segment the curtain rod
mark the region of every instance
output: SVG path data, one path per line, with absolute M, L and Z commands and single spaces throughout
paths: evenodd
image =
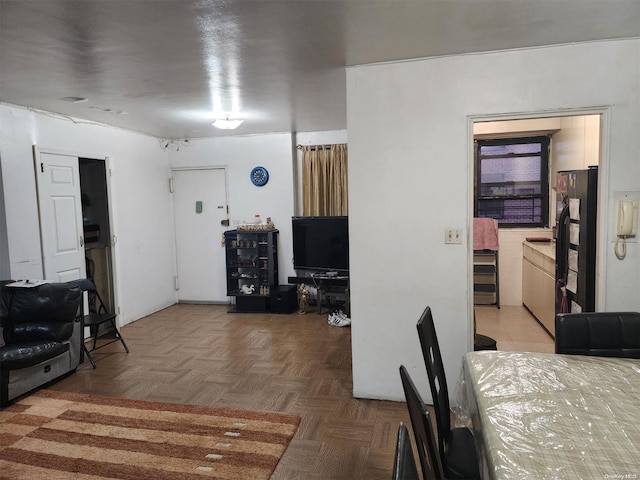
M 308 146 L 312 149 L 310 150 L 315 150 L 323 148 L 331 148 L 332 145 L 328 144 L 330 145 L 310 145 Z M 298 144 L 296 148 L 299 150 L 302 150 L 304 146 L 300 144 Z
M 341 143 L 337 144 L 317 145 L 307 145 L 312 149 L 310 150 L 315 150 L 323 148 L 328 149 L 332 147 L 334 145 L 347 145 L 345 144 L 339 144 Z M 295 147 L 299 150 L 302 150 L 304 146 L 300 144 L 299 144 Z

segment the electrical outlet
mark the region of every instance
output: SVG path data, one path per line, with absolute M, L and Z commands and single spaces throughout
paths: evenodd
M 456 228 L 447 227 L 445 230 L 445 244 L 462 244 L 462 229 Z

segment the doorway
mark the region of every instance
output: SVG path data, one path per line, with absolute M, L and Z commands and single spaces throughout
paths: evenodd
M 106 159 L 79 158 L 78 156 L 41 150 L 36 147 L 34 153 L 40 223 L 43 263 L 43 279 L 62 282 L 88 277 L 93 279 L 100 294 L 111 311 L 116 311 L 115 285 L 113 269 L 112 236 L 110 218 Z
M 599 218 L 606 215 L 602 208 L 602 177 L 607 175 L 603 164 L 602 152 L 607 151 L 603 148 L 606 111 L 590 110 L 527 117 L 518 115 L 511 118 L 470 118 L 472 135 L 471 146 L 477 140 L 528 137 L 545 135 L 550 137 L 550 147 L 548 169 L 548 203 L 545 207 L 548 211 L 548 221 L 545 226 L 536 228 L 499 228 L 500 250 L 500 297 L 502 306 L 512 306 L 516 308 L 523 308 L 523 273 L 522 244 L 528 238 L 553 237 L 553 231 L 556 221 L 559 196 L 556 195 L 556 172 L 563 170 L 582 170 L 593 165 L 598 165 L 601 179 L 598 195 Z M 477 173 L 474 155 L 470 153 L 472 174 L 470 192 L 474 191 Z M 597 247 L 596 271 L 602 267 L 601 263 L 603 246 L 596 239 Z M 474 216 L 475 195 L 472 195 L 470 209 L 471 217 Z M 532 315 L 532 329 L 539 329 Z M 601 285 L 596 285 L 596 298 Z M 598 218 L 598 226 L 603 225 L 602 219 Z M 551 284 L 555 284 L 555 277 L 551 277 Z M 554 291 L 549 295 L 553 303 Z M 553 304 L 549 308 L 552 313 L 555 308 Z M 602 238 L 599 231 L 595 238 Z
M 85 158 L 79 158 L 79 164 L 81 199 L 83 222 L 83 231 L 85 242 L 85 253 L 86 277 L 92 279 L 107 309 L 111 312 L 115 311 L 111 242 L 112 238 L 109 211 L 106 165 L 104 160 Z

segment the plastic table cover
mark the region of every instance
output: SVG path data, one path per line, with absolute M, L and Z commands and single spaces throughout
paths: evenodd
M 473 427 L 485 477 L 495 479 L 599 479 L 640 480 L 640 360 L 518 352 L 481 351 L 467 353 L 451 407 Z

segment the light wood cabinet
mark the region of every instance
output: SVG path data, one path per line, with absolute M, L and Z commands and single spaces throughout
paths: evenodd
M 525 243 L 523 244 L 522 295 L 523 303 L 536 318 L 551 335 L 555 337 L 555 258 L 539 251 Z

